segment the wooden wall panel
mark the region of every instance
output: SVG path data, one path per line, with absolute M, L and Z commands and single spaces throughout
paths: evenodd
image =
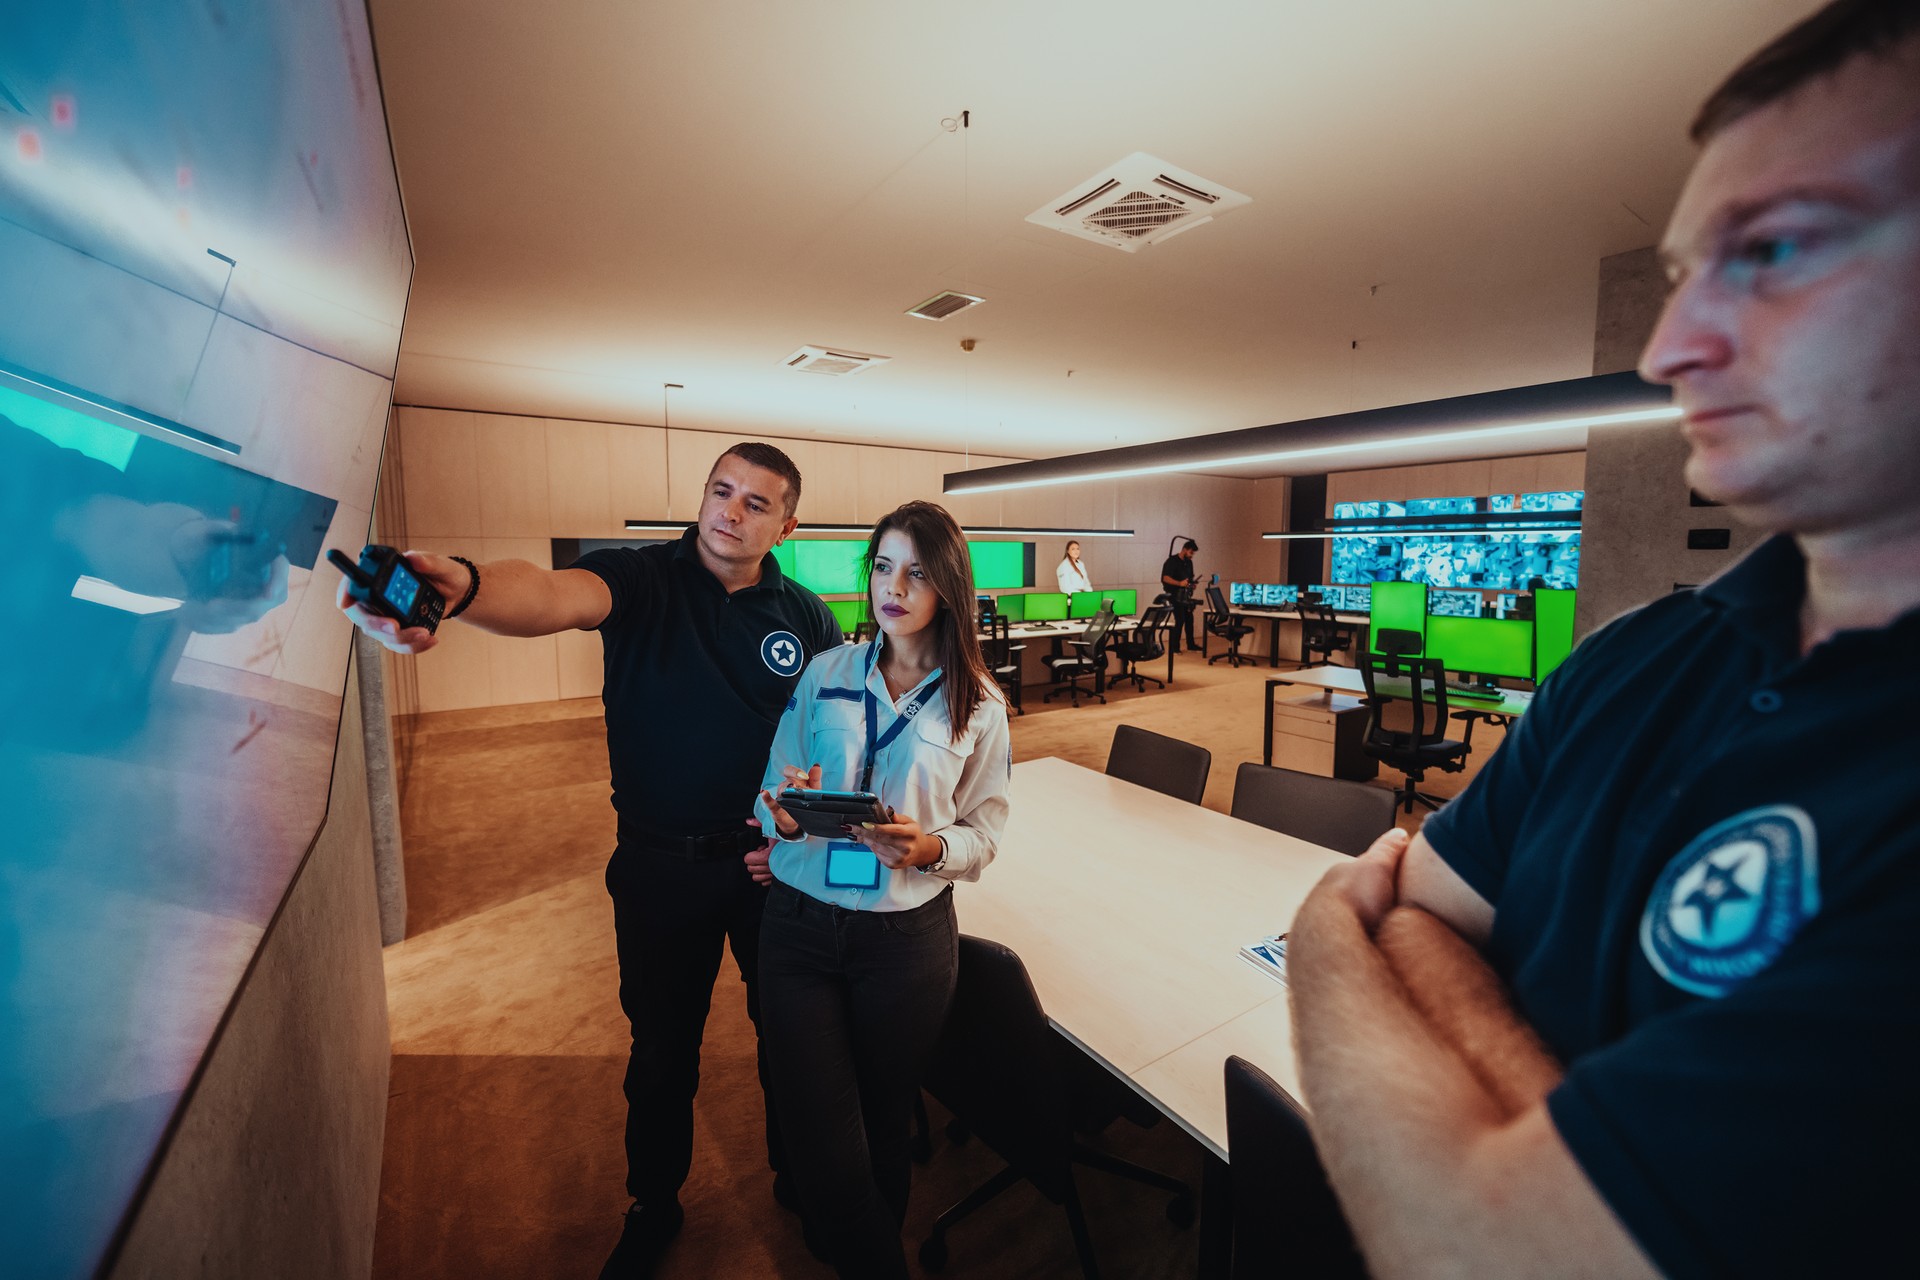
M 413 658 L 399 657 L 397 661 L 412 666 L 418 710 L 424 712 L 494 705 L 489 645 L 502 640 L 456 621 L 438 631 L 439 641 L 432 650 Z M 479 539 L 416 537 L 415 549 L 438 554 L 464 554 L 473 559 Z
M 486 643 L 492 703 L 496 705 L 554 700 L 559 697 L 557 639 L 553 636 L 525 638 L 481 634 Z M 482 540 L 478 547 L 483 560 L 524 559 L 541 568 L 551 568 L 551 545 L 546 538 Z
M 558 696 L 562 698 L 599 697 L 604 690 L 604 648 L 598 632 L 571 630 L 555 635 L 558 676 Z
M 407 407 L 398 411 L 401 440 L 402 491 L 404 496 L 407 532 L 413 538 L 477 536 L 481 533 L 477 447 L 473 413 Z
M 547 432 L 544 420 L 493 414 L 477 414 L 475 424 L 478 470 L 481 535 L 488 538 L 544 536 L 552 527 L 548 496 Z
M 548 529 L 559 537 L 617 537 L 623 526 L 616 518 L 613 501 L 609 443 L 610 426 L 602 423 L 550 420 L 545 423 L 549 522 Z
M 1539 491 L 1537 482 L 1539 458 L 1534 455 L 1491 459 L 1489 466 L 1489 493 L 1518 495 L 1523 493 Z
M 607 442 L 611 520 L 606 537 L 626 537 L 624 522 L 628 519 L 657 519 L 667 517 L 670 497 L 666 430 L 655 427 L 608 424 Z M 695 504 L 684 516 L 689 523 L 697 512 L 698 483 L 696 479 Z M 681 513 L 675 510 L 672 515 L 678 519 Z
M 1543 455 L 1539 458 L 1538 481 L 1538 491 L 1580 490 L 1585 488 L 1586 456 L 1584 452 L 1571 452 L 1559 454 Z

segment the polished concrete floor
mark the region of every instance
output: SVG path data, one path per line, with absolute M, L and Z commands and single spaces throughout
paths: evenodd
M 409 912 L 408 939 L 386 951 L 393 1056 L 375 1270 L 381 1278 L 596 1276 L 625 1211 L 621 1130 L 626 1028 L 618 1008 L 611 910 L 601 880 L 614 835 L 599 701 L 586 700 L 424 715 L 400 727 L 409 763 L 402 794 Z M 797 1220 L 774 1204 L 759 1126 L 751 1040 L 737 968 L 723 963 L 706 1035 L 685 1230 L 662 1263 L 662 1277 L 829 1275 L 803 1248 Z M 1183 653 L 1172 689 L 1111 692 L 1108 705 L 1042 704 L 1033 689 L 1013 730 L 1015 760 L 1057 756 L 1102 769 L 1114 726 L 1126 722 L 1209 746 L 1214 758 L 1205 804 L 1226 811 L 1238 763 L 1260 758 L 1262 666 L 1233 670 Z M 1079 1274 L 1063 1213 L 1023 1185 L 954 1230 L 945 1276 L 1068 1277 Z M 1079 1175 L 1103 1272 L 1112 1277 L 1186 1277 L 1197 1270 L 1197 1233 L 1167 1223 L 1163 1194 L 1092 1171 Z M 955 1147 L 939 1136 L 931 1163 L 916 1170 L 908 1255 L 936 1214 L 1000 1168 L 978 1142 Z M 1169 1122 L 1142 1131 L 1120 1121 L 1101 1140 L 1111 1151 L 1199 1183 L 1200 1148 Z M 1470 773 L 1430 777 L 1428 790 L 1451 795 Z

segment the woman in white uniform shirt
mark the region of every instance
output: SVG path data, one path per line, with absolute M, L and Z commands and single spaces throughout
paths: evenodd
M 1005 704 L 982 659 L 970 609 L 975 593 L 964 535 L 946 510 L 913 501 L 881 520 L 867 552 L 870 603 L 880 631 L 875 641 L 822 652 L 808 666 L 777 729 L 757 813 L 764 830 L 778 834 L 770 853 L 771 889 L 763 917 L 760 963 L 762 1030 L 791 1170 L 809 1228 L 843 1277 L 907 1277 L 900 1233 L 907 1207 L 911 1114 L 923 1068 L 944 1022 L 954 988 L 958 955 L 951 882 L 976 879 L 993 857 L 1008 811 L 1010 740 Z M 777 800 L 789 786 L 875 792 L 896 821 L 855 829 L 839 842 L 806 836 Z
M 1080 543 L 1076 540 L 1070 540 L 1065 547 L 1065 556 L 1056 569 L 1058 588 L 1061 593 L 1089 592 L 1093 590 L 1086 568 L 1080 557 Z

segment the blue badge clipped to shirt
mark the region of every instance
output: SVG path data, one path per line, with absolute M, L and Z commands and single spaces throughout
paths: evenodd
M 825 882 L 828 887 L 868 890 L 877 889 L 881 881 L 882 866 L 877 856 L 863 844 L 847 841 L 833 841 L 828 844 Z

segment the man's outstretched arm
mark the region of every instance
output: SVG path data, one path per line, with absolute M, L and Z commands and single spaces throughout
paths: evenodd
M 1644 1277 L 1657 1274 L 1580 1170 L 1550 1122 L 1544 1099 L 1562 1072 L 1506 1001 L 1500 982 L 1471 946 L 1433 914 L 1399 906 L 1405 834 L 1393 831 L 1362 857 L 1329 873 L 1295 918 L 1289 945 L 1290 990 L 1303 1087 L 1323 1160 L 1371 1269 L 1377 1277 L 1527 1275 Z

